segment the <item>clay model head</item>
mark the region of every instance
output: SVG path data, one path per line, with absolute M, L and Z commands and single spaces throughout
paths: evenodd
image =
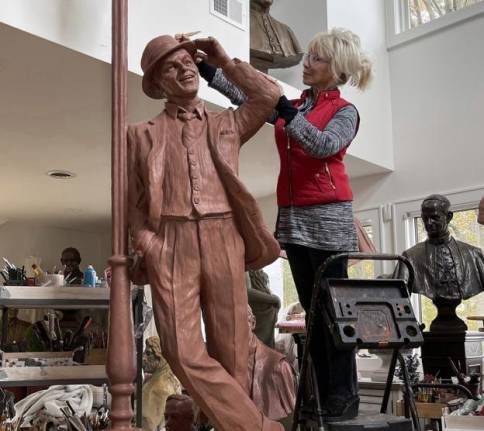
M 161 352 L 161 349 L 159 337 L 153 336 L 148 338 L 145 343 L 147 345 L 143 354 L 143 364 L 142 362 L 143 370 L 147 373 L 153 373 L 163 368 L 167 363 Z
M 60 262 L 61 261 L 62 265 L 65 265 L 65 273 L 67 274 L 71 273 L 75 273 L 79 271 L 79 266 L 81 262 L 81 258 L 80 253 L 77 248 L 69 247 L 62 250 Z
M 165 427 L 166 431 L 194 431 L 195 411 L 193 400 L 189 396 L 181 394 L 183 395 L 170 395 L 167 399 L 165 407 Z
M 424 225 L 430 240 L 437 240 L 446 238 L 449 235 L 448 226 L 453 217 L 453 213 L 449 210 L 450 206 L 450 202 L 445 196 L 434 194 L 424 199 L 421 206 L 421 214 Z
M 157 99 L 167 98 L 169 100 L 184 99 L 188 99 L 196 97 L 199 86 L 199 78 L 198 69 L 193 58 L 196 52 L 195 44 L 191 41 L 186 41 L 180 42 L 169 35 L 162 35 L 151 40 L 146 46 L 143 52 L 141 62 L 141 67 L 144 73 L 143 77 L 142 86 L 143 90 L 150 98 Z

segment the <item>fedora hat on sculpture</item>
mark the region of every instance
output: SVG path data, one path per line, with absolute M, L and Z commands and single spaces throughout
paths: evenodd
M 165 97 L 163 92 L 159 86 L 154 83 L 153 74 L 156 64 L 170 54 L 179 49 L 184 49 L 188 51 L 192 57 L 193 57 L 196 52 L 195 44 L 191 41 L 178 42 L 175 38 L 169 35 L 162 35 L 151 40 L 146 46 L 143 52 L 141 60 L 141 67 L 143 71 L 142 88 L 145 94 L 151 98 L 156 99 L 161 99 Z

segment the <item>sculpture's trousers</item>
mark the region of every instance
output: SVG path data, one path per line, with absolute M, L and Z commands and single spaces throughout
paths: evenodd
M 248 382 L 248 339 L 249 331 L 247 309 L 247 295 L 244 276 L 244 244 L 231 218 L 211 218 L 196 221 L 169 219 L 163 219 L 155 244 L 150 247 L 146 254 L 149 278 L 151 286 L 155 319 L 163 353 L 175 374 L 218 431 L 279 431 L 283 429 L 280 425 L 263 417 L 247 394 Z M 202 337 L 201 320 L 202 312 L 206 331 L 206 346 Z

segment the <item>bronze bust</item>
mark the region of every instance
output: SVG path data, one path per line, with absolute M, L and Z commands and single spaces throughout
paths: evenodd
M 454 239 L 450 234 L 448 227 L 453 217 L 449 200 L 441 195 L 430 195 L 421 204 L 421 216 L 429 238 L 402 253 L 409 259 L 415 270 L 415 281 L 409 288 L 412 293 L 422 294 L 431 299 L 438 310 L 438 315 L 432 323 L 430 328 L 431 332 L 449 331 L 454 332 L 464 331 L 468 328 L 463 321 L 456 316 L 455 309 L 463 300 L 470 298 L 484 291 L 484 257 L 480 249 L 469 244 Z M 408 276 L 405 266 L 400 264 L 396 269 L 396 276 L 407 280 Z
M 298 41 L 294 33 L 287 25 L 280 22 L 273 18 L 269 13 L 273 0 L 251 0 L 250 5 L 250 63 L 256 68 L 264 72 L 273 68 L 287 68 L 295 65 L 299 63 L 302 57 L 303 53 Z

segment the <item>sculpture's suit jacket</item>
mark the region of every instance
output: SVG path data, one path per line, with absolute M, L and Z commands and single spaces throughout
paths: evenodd
M 240 146 L 252 137 L 271 114 L 280 94 L 278 86 L 246 63 L 235 60 L 223 68 L 223 73 L 247 95 L 247 101 L 235 111 L 231 108 L 218 113 L 205 110 L 208 134 L 208 142 L 212 158 L 228 197 L 236 224 L 245 244 L 246 268 L 251 269 L 258 269 L 272 262 L 278 257 L 280 250 L 277 242 L 264 224 L 261 213 L 255 200 L 237 177 L 239 152 Z M 164 165 L 167 161 L 164 156 L 165 144 L 170 137 L 171 130 L 165 126 L 167 112 L 163 111 L 152 120 L 134 125 L 128 127 L 128 178 L 129 194 L 128 199 L 130 231 L 137 251 L 144 253 L 159 229 L 163 193 L 162 188 Z M 131 277 L 134 282 L 140 284 L 148 282 L 144 270 L 131 272 Z

